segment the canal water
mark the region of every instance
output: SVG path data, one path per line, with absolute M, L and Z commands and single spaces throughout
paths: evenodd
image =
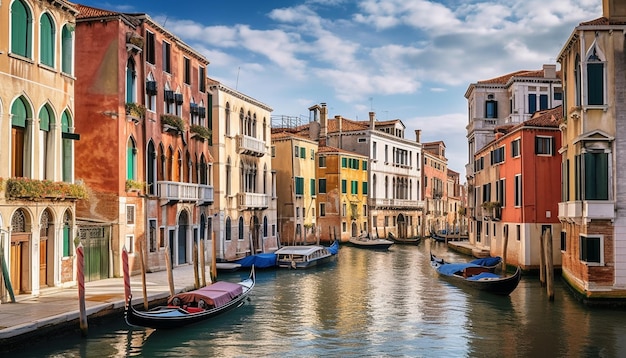
M 304 271 L 288 270 L 257 271 L 257 283 L 250 300 L 245 306 L 209 321 L 174 331 L 162 331 L 127 327 L 122 317 L 89 329 L 89 337 L 84 339 L 71 334 L 10 354 L 16 357 L 371 357 L 626 357 L 626 310 L 588 308 L 575 301 L 558 276 L 555 285 L 555 300 L 550 303 L 536 276 L 524 277 L 510 297 L 502 297 L 460 289 L 438 278 L 429 264 L 429 251 L 449 260 L 465 260 L 469 259 L 448 250 L 445 245 L 427 239 L 417 246 L 394 245 L 387 253 L 342 245 L 337 262 L 327 266 Z M 237 282 L 247 272 L 221 274 L 220 279 Z

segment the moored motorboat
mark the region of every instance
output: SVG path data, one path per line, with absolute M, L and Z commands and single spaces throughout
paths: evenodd
M 349 242 L 354 246 L 370 249 L 385 250 L 389 249 L 395 242 L 388 240 L 380 238 L 371 238 L 368 236 L 360 236 L 358 237 L 350 237 Z
M 441 277 L 456 285 L 500 295 L 508 295 L 515 290 L 521 278 L 521 269 L 518 267 L 513 275 L 505 276 L 496 275 L 489 267 L 479 265 L 472 263 L 447 263 L 442 259 L 440 259 L 431 253 L 431 265 Z
M 161 329 L 171 329 L 195 323 L 209 319 L 232 309 L 239 307 L 243 304 L 255 285 L 255 274 L 254 267 L 252 267 L 248 278 L 238 283 L 220 281 L 196 290 L 176 294 L 168 299 L 168 304 L 164 306 L 159 306 L 147 311 L 141 311 L 132 306 L 132 295 L 129 299 L 125 309 L 125 319 L 128 325 Z
M 322 265 L 334 261 L 338 250 L 339 243 L 336 240 L 330 247 L 326 247 L 317 245 L 285 246 L 276 251 L 277 259 L 277 266 L 285 268 L 300 269 Z

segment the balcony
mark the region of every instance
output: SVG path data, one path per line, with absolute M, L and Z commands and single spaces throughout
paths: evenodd
M 245 135 L 237 135 L 237 150 L 239 154 L 244 154 L 258 157 L 262 157 L 267 154 L 267 149 L 264 141 Z
M 168 181 L 157 181 L 158 189 L 158 197 L 169 202 L 196 202 L 200 205 L 208 205 L 213 203 L 214 199 L 214 191 L 212 186 L 203 184 L 187 183 Z
M 582 219 L 593 220 L 610 220 L 615 219 L 615 201 L 570 201 L 568 202 L 560 202 L 558 206 L 558 217 L 562 220 Z
M 369 199 L 369 206 L 373 208 L 381 208 L 404 209 L 414 209 L 416 210 L 420 208 L 424 209 L 424 202 L 415 200 L 403 199 Z
M 495 127 L 498 123 L 498 119 L 494 118 L 474 118 L 466 127 L 467 131 L 471 133 L 472 132 L 476 130 L 490 130 L 495 128 Z
M 267 209 L 269 206 L 269 194 L 251 193 L 244 193 L 246 192 L 237 194 L 237 202 L 239 210 L 244 210 Z

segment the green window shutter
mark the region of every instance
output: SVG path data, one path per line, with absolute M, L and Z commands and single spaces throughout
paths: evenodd
M 64 182 L 71 182 L 72 178 L 71 171 L 73 159 L 72 145 L 72 141 L 69 139 L 62 139 L 62 177 Z M 66 110 L 62 116 L 62 133 L 69 133 L 70 118 Z
M 296 183 L 296 195 L 303 195 L 304 193 L 304 178 L 300 177 L 296 177 L 295 179 Z
M 32 23 L 30 13 L 24 4 L 19 0 L 15 0 L 11 6 L 11 52 L 24 57 L 31 57 L 31 51 L 30 49 L 32 40 L 32 36 L 30 28 L 30 24 Z
M 63 257 L 67 257 L 71 256 L 71 244 L 70 227 L 66 224 L 63 228 Z
M 13 126 L 25 128 L 26 126 L 26 119 L 28 116 L 28 111 L 25 103 L 22 98 L 18 98 L 13 104 L 11 110 L 12 118 L 11 118 Z
M 347 168 L 347 158 L 341 158 L 341 164 L 342 168 Z
M 347 181 L 343 179 L 341 181 L 341 190 L 342 194 L 346 194 L 347 192 Z
M 48 106 L 47 105 L 43 107 L 42 108 L 39 115 L 40 125 L 40 130 L 45 131 L 49 131 L 50 129 L 50 124 L 49 126 L 50 118 L 50 114 Z
M 367 195 L 368 193 L 368 182 L 363 182 L 362 185 L 362 194 Z
M 40 58 L 42 63 L 50 67 L 54 67 L 54 53 L 55 49 L 54 32 L 53 22 L 48 14 L 44 14 L 41 18 L 40 27 Z
M 604 105 L 604 83 L 603 79 L 604 75 L 603 73 L 604 65 L 601 63 L 590 63 L 587 65 L 588 105 Z
M 358 193 L 358 182 L 356 181 L 351 181 L 351 194 L 357 195 Z
M 364 171 L 367 170 L 367 161 L 363 160 L 362 163 L 362 167 Z
M 310 179 L 310 187 L 311 195 L 316 195 L 315 188 L 316 190 L 315 185 L 315 179 Z
M 301 147 L 300 150 L 300 158 L 306 158 L 306 149 L 305 147 Z
M 73 46 L 72 39 L 72 35 L 73 29 L 69 25 L 65 25 L 62 30 L 61 47 L 61 59 L 62 63 L 61 66 L 62 72 L 67 74 L 71 74 L 73 69 L 72 62 L 72 50 Z
M 584 200 L 608 200 L 608 153 L 585 153 L 584 155 L 585 187 Z

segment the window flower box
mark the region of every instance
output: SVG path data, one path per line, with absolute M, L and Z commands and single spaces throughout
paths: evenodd
M 190 133 L 192 133 L 192 138 L 193 138 L 204 141 L 204 140 L 208 140 L 211 135 L 211 131 L 208 129 L 202 126 L 198 125 L 191 125 L 189 131 L 190 129 Z
M 85 186 L 80 183 L 75 184 L 63 182 L 55 182 L 48 180 L 36 180 L 25 178 L 11 178 L 6 180 L 5 195 L 7 199 L 39 200 L 43 199 L 60 200 L 69 200 L 84 199 L 88 196 Z
M 127 192 L 138 192 L 142 191 L 145 187 L 145 183 L 143 182 L 130 179 L 128 179 L 125 184 L 125 188 Z
M 129 102 L 125 104 L 125 108 L 127 117 L 130 121 L 136 122 L 136 123 L 145 118 L 146 108 L 142 104 L 138 104 L 133 102 Z
M 159 118 L 161 118 L 161 122 L 163 126 L 163 130 L 166 131 L 179 132 L 183 132 L 185 127 L 184 122 L 180 117 L 173 115 L 168 114 L 164 114 Z

